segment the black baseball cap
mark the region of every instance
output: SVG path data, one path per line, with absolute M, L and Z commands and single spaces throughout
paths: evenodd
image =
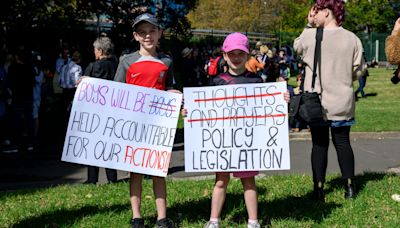
M 133 24 L 132 25 L 133 30 L 136 30 L 137 25 L 142 22 L 147 22 L 155 26 L 159 27 L 158 20 L 154 15 L 148 13 L 144 13 L 136 17 Z

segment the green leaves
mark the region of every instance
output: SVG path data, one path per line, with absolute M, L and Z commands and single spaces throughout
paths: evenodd
M 396 17 L 396 11 L 391 7 L 393 7 L 388 0 L 348 0 L 345 6 L 347 11 L 346 16 L 344 23 L 344 27 L 354 32 L 362 31 L 371 32 L 391 32 L 392 25 L 388 23 Z

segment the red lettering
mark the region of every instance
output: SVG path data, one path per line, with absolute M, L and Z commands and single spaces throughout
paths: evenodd
M 168 172 L 169 165 L 171 157 L 171 153 L 169 153 L 165 151 L 167 154 L 167 158 L 163 168 L 163 172 L 166 173 Z
M 134 149 L 130 146 L 127 146 L 126 149 L 125 158 L 124 162 L 126 163 L 127 158 L 130 158 L 130 162 L 128 163 L 133 163 L 132 160 L 133 162 L 133 158 L 134 154 L 128 155 L 128 151 L 132 151 Z
M 170 157 L 171 159 L 171 153 L 164 151 L 153 150 L 148 148 L 135 148 L 135 149 L 131 146 L 126 146 L 125 159 L 125 163 L 128 162 L 134 166 L 154 169 L 161 170 L 165 173 L 168 172 Z

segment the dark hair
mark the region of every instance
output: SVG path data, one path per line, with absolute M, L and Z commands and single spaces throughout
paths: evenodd
M 81 56 L 79 52 L 77 51 L 75 51 L 72 56 L 71 59 L 72 61 L 76 62 L 80 60 L 81 58 Z
M 344 8 L 345 2 L 342 0 L 316 0 L 315 3 L 315 8 L 318 10 L 326 9 L 330 9 L 332 11 L 337 23 L 339 26 L 343 23 L 345 15 L 345 6 Z

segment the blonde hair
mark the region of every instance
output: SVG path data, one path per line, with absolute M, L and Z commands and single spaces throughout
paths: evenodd
M 260 50 L 261 54 L 266 54 L 267 53 L 269 49 L 266 45 L 262 45 L 261 47 L 260 45 Z

